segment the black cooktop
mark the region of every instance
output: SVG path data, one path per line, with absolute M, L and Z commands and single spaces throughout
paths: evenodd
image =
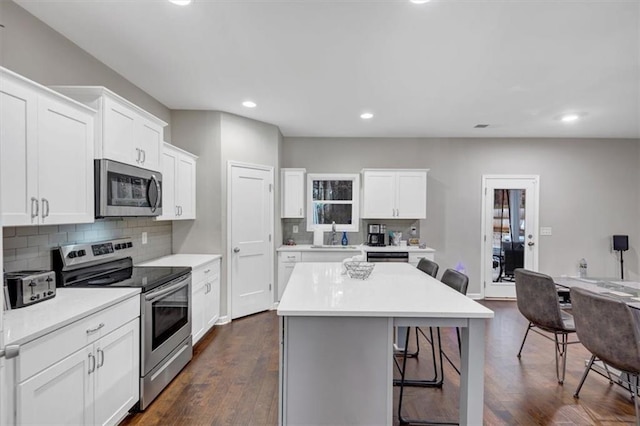
M 57 279 L 57 287 L 123 287 L 140 288 L 142 292 L 147 292 L 153 289 L 191 272 L 191 267 L 133 267 L 131 261 L 116 261 L 68 272 L 61 272 Z

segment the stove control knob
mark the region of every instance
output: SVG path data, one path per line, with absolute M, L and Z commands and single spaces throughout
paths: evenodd
M 53 294 L 53 291 L 48 291 L 47 294 L 49 296 Z
M 77 257 L 77 253 L 76 251 L 72 251 L 68 253 L 68 257 L 72 259 L 76 257 Z
M 82 257 L 86 255 L 86 251 L 84 250 L 79 250 L 77 254 L 80 257 Z
M 30 300 L 34 301 L 32 300 L 36 300 L 36 296 L 32 296 L 31 295 Z
M 126 245 L 126 247 L 131 248 L 133 246 L 132 242 L 127 242 Z
M 121 248 L 121 244 L 115 244 L 114 248 L 116 249 L 114 250 L 120 250 Z

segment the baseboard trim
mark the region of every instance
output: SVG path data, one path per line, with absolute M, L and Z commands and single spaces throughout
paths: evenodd
M 216 321 L 216 325 L 223 325 L 227 324 L 231 322 L 231 319 L 227 316 L 222 316 Z

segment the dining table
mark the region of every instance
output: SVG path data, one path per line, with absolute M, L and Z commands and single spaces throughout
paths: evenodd
M 627 305 L 640 311 L 640 282 L 629 280 L 624 280 L 615 278 L 597 277 L 584 277 L 562 276 L 560 277 L 553 277 L 554 282 L 559 289 L 570 289 L 576 287 L 585 289 L 597 293 L 602 294 L 620 300 L 624 301 Z

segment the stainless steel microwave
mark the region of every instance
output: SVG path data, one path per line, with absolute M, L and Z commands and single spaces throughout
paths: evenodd
M 96 159 L 94 164 L 95 186 L 95 218 L 112 217 L 143 216 L 158 216 L 162 214 L 162 177 L 161 173 L 105 159 Z

